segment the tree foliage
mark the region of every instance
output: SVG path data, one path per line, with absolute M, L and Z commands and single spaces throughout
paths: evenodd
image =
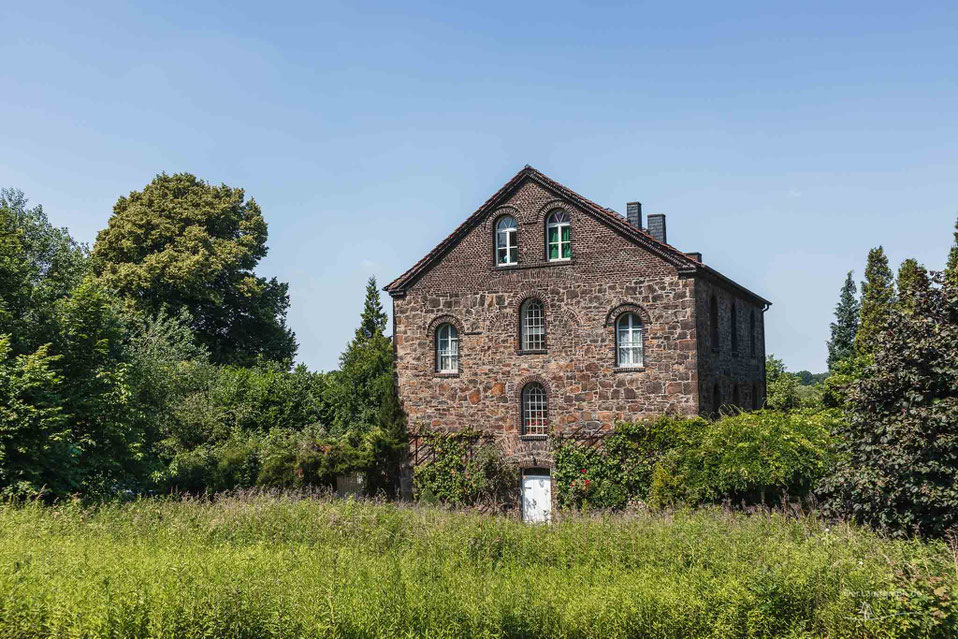
M 51 490 L 63 493 L 68 486 L 60 486 L 61 469 L 71 460 L 70 434 L 61 405 L 59 393 L 63 381 L 55 366 L 57 357 L 50 354 L 47 345 L 30 354 L 13 355 L 9 335 L 0 335 L 0 431 L 0 494 L 9 496 L 36 495 L 52 482 Z
M 958 221 L 956 219 L 953 243 L 949 253 L 944 274 L 944 279 L 954 286 L 958 286 Z
M 120 292 L 138 309 L 152 315 L 165 309 L 175 314 L 185 311 L 190 315 L 194 333 L 216 363 L 249 364 L 260 358 L 289 364 L 296 351 L 295 337 L 284 321 L 289 303 L 287 284 L 254 275 L 254 268 L 266 254 L 267 226 L 257 202 L 245 199 L 244 189 L 211 185 L 187 173 L 170 175 L 160 174 L 141 191 L 134 191 L 118 200 L 107 228 L 99 233 L 92 253 L 95 272 L 107 286 Z
M 935 276 L 930 287 L 916 291 L 909 309 L 896 308 L 889 314 L 886 329 L 874 335 L 874 356 L 850 388 L 845 420 L 836 432 L 840 463 L 826 485 L 830 511 L 899 533 L 916 533 L 939 536 L 958 524 L 958 334 L 958 287 Z
M 800 382 L 795 375 L 787 372 L 783 361 L 772 354 L 768 354 L 766 361 L 766 408 L 778 410 L 790 410 L 799 407 L 800 403 L 798 386 Z
M 865 280 L 862 285 L 862 298 L 859 327 L 855 341 L 857 355 L 867 356 L 873 353 L 878 334 L 882 331 L 891 311 L 895 301 L 894 278 L 883 250 L 881 246 L 869 251 L 865 272 Z
M 385 336 L 386 316 L 382 309 L 379 291 L 374 277 L 367 282 L 365 299 L 359 325 L 352 340 L 340 358 L 340 370 L 331 373 L 329 396 L 330 413 L 328 417 L 329 432 L 339 435 L 351 430 L 367 432 L 377 428 L 382 428 L 397 433 L 405 428 L 404 424 L 396 423 L 398 402 L 396 395 L 394 371 L 394 352 L 392 340 Z
M 86 247 L 75 242 L 66 229 L 56 228 L 50 224 L 41 206 L 28 207 L 28 201 L 22 192 L 14 189 L 0 189 L 0 333 L 11 334 L 11 348 L 18 353 L 32 351 L 38 345 L 51 339 L 55 304 L 79 284 L 88 267 L 88 254 Z
M 554 452 L 558 503 L 563 507 L 622 508 L 634 501 L 642 501 L 657 507 L 725 501 L 774 502 L 785 496 L 804 497 L 828 470 L 830 458 L 830 433 L 835 417 L 833 412 L 811 411 L 762 411 L 725 416 L 711 422 L 699 418 L 681 419 L 668 417 L 619 425 L 598 447 L 584 446 L 574 441 L 561 441 Z
M 903 261 L 899 268 L 897 280 L 898 303 L 905 312 L 912 312 L 916 304 L 916 296 L 929 287 L 928 271 L 914 259 L 910 258 Z
M 830 372 L 834 369 L 837 362 L 847 359 L 853 355 L 856 335 L 858 330 L 861 305 L 857 298 L 857 291 L 853 276 L 853 271 L 849 271 L 840 293 L 840 298 L 835 310 L 835 321 L 830 324 L 831 338 L 827 343 L 828 351 L 827 363 Z

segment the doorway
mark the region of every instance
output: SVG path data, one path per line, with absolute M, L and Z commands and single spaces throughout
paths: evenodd
M 549 469 L 537 468 L 523 470 L 521 488 L 522 520 L 528 523 L 545 523 L 551 521 L 551 478 Z

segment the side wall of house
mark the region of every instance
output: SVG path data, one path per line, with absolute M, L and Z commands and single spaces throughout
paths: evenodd
M 696 310 L 698 339 L 697 343 L 700 387 L 699 404 L 703 415 L 715 415 L 721 406 L 731 407 L 736 404 L 741 408 L 749 410 L 762 407 L 765 397 L 765 357 L 764 316 L 762 306 L 745 298 L 732 288 L 700 276 L 696 282 Z M 713 339 L 713 297 L 718 310 L 717 320 L 718 340 Z M 733 344 L 733 307 L 738 338 Z M 718 389 L 716 406 L 716 384 Z
M 680 277 L 675 268 L 536 183 L 527 180 L 508 201 L 475 228 L 438 263 L 393 302 L 399 390 L 411 429 L 453 430 L 469 428 L 500 433 L 517 442 L 520 438 L 520 393 L 526 382 L 542 382 L 548 395 L 548 419 L 551 430 L 608 427 L 616 421 L 663 413 L 696 414 L 699 410 L 696 354 L 695 279 Z M 645 366 L 637 371 L 616 369 L 614 319 L 628 310 L 643 317 Z M 520 306 L 530 296 L 540 299 L 546 310 L 546 353 L 524 353 L 519 350 Z M 558 207 L 570 214 L 572 225 L 572 260 L 548 264 L 545 253 L 545 227 L 547 215 Z M 519 265 L 497 268 L 494 258 L 494 224 L 505 213 L 517 218 L 519 230 Z M 436 373 L 435 330 L 443 322 L 453 323 L 460 333 L 460 371 L 453 375 Z

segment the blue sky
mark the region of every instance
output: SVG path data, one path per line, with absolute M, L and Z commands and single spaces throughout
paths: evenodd
M 670 242 L 685 251 L 703 251 L 707 263 L 774 302 L 767 316 L 767 347 L 794 369 L 824 370 L 829 321 L 845 273 L 853 268 L 860 279 L 868 248 L 882 243 L 895 266 L 908 256 L 941 269 L 958 211 L 958 4 L 952 2 L 773 2 L 726 3 L 370 3 L 3 3 L 0 7 L 0 185 L 18 187 L 81 240 L 91 242 L 107 221 L 116 198 L 148 183 L 157 172 L 189 171 L 209 181 L 242 187 L 261 204 L 270 226 L 270 252 L 259 271 L 291 283 L 290 322 L 300 341 L 300 360 L 317 369 L 332 369 L 357 323 L 366 277 L 375 274 L 383 285 L 408 268 L 527 162 L 600 204 L 624 211 L 625 202 L 638 198 L 647 213 L 667 213 Z

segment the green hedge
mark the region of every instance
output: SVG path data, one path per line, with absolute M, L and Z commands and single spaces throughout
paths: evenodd
M 366 472 L 372 492 L 383 490 L 392 495 L 397 488 L 395 475 L 399 459 L 404 452 L 405 440 L 396 440 L 377 430 L 361 435 L 355 433 L 341 437 L 331 437 L 318 427 L 309 427 L 301 431 L 275 427 L 264 434 L 236 432 L 220 444 L 203 445 L 176 455 L 163 473 L 156 476 L 158 485 L 167 492 L 209 493 L 233 489 L 334 487 L 337 475 L 355 471 Z
M 831 412 L 799 411 L 793 412 L 757 411 L 727 416 L 712 422 L 700 418 L 684 419 L 665 417 L 641 422 L 621 424 L 596 447 L 588 447 L 576 442 L 562 441 L 555 450 L 555 472 L 560 506 L 570 508 L 624 508 L 631 501 L 646 502 L 654 506 L 730 501 L 749 503 L 774 502 L 785 496 L 805 497 L 830 467 L 829 432 L 838 416 Z

